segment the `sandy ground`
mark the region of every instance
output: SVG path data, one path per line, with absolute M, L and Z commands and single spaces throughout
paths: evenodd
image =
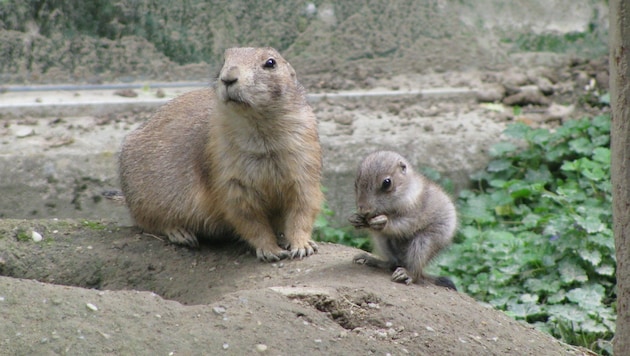
M 260 262 L 240 244 L 204 245 L 197 251 L 171 245 L 155 237 L 110 224 L 83 223 L 72 220 L 1 220 L 0 225 L 0 273 L 0 311 L 3 321 L 0 325 L 0 348 L 3 354 L 46 354 L 239 355 L 259 352 L 274 355 L 300 354 L 455 355 L 507 354 L 530 355 L 574 355 L 583 353 L 474 301 L 465 295 L 438 287 L 394 284 L 388 274 L 351 263 L 352 256 L 359 251 L 343 246 L 321 243 L 319 253 L 305 259 L 266 264 Z M 30 237 L 34 230 L 44 238 L 36 243 Z

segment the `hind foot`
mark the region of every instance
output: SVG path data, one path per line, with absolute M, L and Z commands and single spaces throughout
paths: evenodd
M 400 283 L 404 283 L 408 285 L 412 283 L 413 281 L 412 277 L 410 277 L 407 270 L 403 267 L 398 267 L 393 273 L 391 279 L 395 282 Z
M 165 233 L 171 243 L 187 246 L 193 248 L 199 248 L 199 243 L 195 235 L 186 229 L 184 228 L 178 227 L 176 228 L 172 228 L 165 231 Z
M 353 258 L 353 262 L 356 264 L 365 265 L 369 265 L 370 260 L 374 258 L 368 254 L 366 253 L 362 253 L 355 255 Z

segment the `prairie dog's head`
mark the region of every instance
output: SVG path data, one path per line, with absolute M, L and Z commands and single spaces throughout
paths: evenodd
M 422 192 L 423 186 L 422 176 L 415 174 L 409 162 L 398 153 L 390 151 L 378 151 L 367 156 L 359 166 L 355 182 L 355 189 L 357 209 L 359 214 L 367 218 L 382 214 L 389 215 L 407 210 L 417 203 L 418 197 Z
M 285 107 L 289 103 L 304 96 L 303 89 L 297 80 L 295 70 L 274 48 L 266 47 L 264 48 L 231 48 L 226 50 L 224 54 L 224 62 L 217 79 L 217 92 L 220 99 L 228 105 L 236 105 L 261 110 Z

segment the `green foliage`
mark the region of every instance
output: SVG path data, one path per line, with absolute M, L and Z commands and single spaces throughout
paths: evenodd
M 83 224 L 83 226 L 92 230 L 99 231 L 105 230 L 106 228 L 107 227 L 100 222 L 96 221 L 92 221 L 84 220 L 82 224 Z
M 433 181 L 437 183 L 449 194 L 453 194 L 454 190 L 455 190 L 453 182 L 450 178 L 444 176 L 436 170 L 432 168 L 424 166 L 425 167 L 419 167 L 420 172 L 426 177 Z
M 22 242 L 31 241 L 31 234 L 30 234 L 24 229 L 18 229 L 16 236 L 17 240 Z
M 479 189 L 462 191 L 458 200 L 461 227 L 455 245 L 438 260 L 440 274 L 451 276 L 461 290 L 504 311 L 515 318 L 526 321 L 568 342 L 604 351 L 602 345 L 615 334 L 615 259 L 612 217 L 609 138 L 610 134 L 610 116 L 603 115 L 590 119 L 568 121 L 554 131 L 531 128 L 522 123 L 510 125 L 504 132 L 513 140 L 496 144 L 490 151 L 492 159 L 487 168 L 473 177 Z
M 598 28 L 593 21 L 587 31 L 582 32 L 556 33 L 552 32 L 540 33 L 525 33 L 502 39 L 503 43 L 510 43 L 515 51 L 536 52 L 573 53 L 588 53 L 596 55 L 606 53 L 607 50 L 605 45 L 602 41 L 602 37 L 605 33 L 605 29 Z

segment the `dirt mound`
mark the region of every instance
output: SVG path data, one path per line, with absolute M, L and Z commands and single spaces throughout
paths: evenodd
M 139 234 L 135 230 L 92 222 L 41 220 L 0 220 L 0 274 L 14 278 L 0 277 L 0 306 L 2 314 L 0 349 L 10 354 L 152 354 L 156 352 L 178 354 L 242 354 L 265 351 L 275 354 L 433 354 L 525 354 L 548 355 L 577 354 L 581 352 L 479 304 L 465 295 L 438 287 L 394 284 L 386 273 L 350 263 L 355 249 L 323 243 L 319 253 L 306 259 L 268 264 L 259 262 L 239 244 L 227 243 L 221 246 L 204 245 L 195 251 L 173 246 L 152 236 Z M 38 243 L 33 241 L 33 230 L 43 237 Z

